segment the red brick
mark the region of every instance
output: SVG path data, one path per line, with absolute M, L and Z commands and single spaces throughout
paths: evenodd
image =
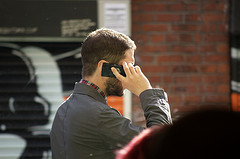
M 226 13 L 228 9 L 228 3 L 223 2 L 219 2 L 217 6 L 217 10 L 222 12 Z
M 132 3 L 133 1 L 136 2 L 146 2 L 148 0 L 133 0 Z
M 140 32 L 141 30 L 141 26 L 138 24 L 132 24 L 132 30 L 134 30 L 136 32 Z
M 189 81 L 189 82 L 194 83 L 201 83 L 202 81 L 202 76 L 201 75 L 191 74 L 192 75 L 188 75 Z
M 166 41 L 168 42 L 172 42 L 179 41 L 179 36 L 176 34 L 167 34 L 166 37 Z
M 223 62 L 223 64 L 219 64 L 217 68 L 218 72 L 221 73 L 229 73 L 230 71 L 230 67 L 229 63 L 224 64 Z
M 193 36 L 194 40 L 194 42 L 198 42 L 196 43 L 201 42 L 202 38 L 201 34 L 194 34 L 194 38 Z
M 152 3 L 158 2 L 159 4 L 159 0 L 146 0 L 149 4 L 149 2 Z M 165 0 L 161 1 L 164 2 L 164 1 Z
M 201 66 L 200 70 L 202 71 L 200 72 L 207 73 L 212 73 L 216 72 L 217 68 L 217 66 L 215 65 L 203 65 L 205 66 Z
M 186 21 L 193 22 L 201 21 L 201 15 L 199 14 L 187 14 L 185 18 L 186 18 Z
M 160 31 L 168 31 L 168 26 L 163 24 L 143 24 L 142 27 L 142 31 L 148 31 L 149 32 L 158 31 L 162 32 Z
M 180 83 L 187 83 L 188 81 L 188 77 L 186 76 L 176 76 L 178 77 L 173 77 L 173 82 Z
M 158 14 L 157 16 L 157 20 L 160 22 L 177 22 L 182 21 L 182 16 L 178 14 Z
M 140 10 L 141 10 L 140 5 L 136 3 L 132 3 L 131 6 L 131 8 L 132 12 L 136 12 Z
M 196 66 L 194 65 L 173 65 L 172 68 L 172 72 L 176 73 L 183 72 L 188 72 L 186 73 L 194 72 L 198 72 L 198 70 Z
M 202 56 L 200 55 L 191 55 L 186 57 L 186 62 L 194 62 L 194 63 L 198 62 L 198 63 L 202 61 Z
M 152 53 L 156 53 L 167 52 L 168 50 L 168 46 L 164 45 L 143 45 L 142 47 L 142 51 L 145 52 Z
M 148 36 L 145 34 L 135 34 L 132 38 L 135 42 L 136 43 L 141 43 L 139 44 L 146 43 L 148 40 Z M 137 47 L 138 47 L 138 46 L 137 45 Z
M 170 4 L 169 7 L 170 11 L 176 12 L 174 11 L 181 11 L 185 10 L 185 5 L 183 4 Z
M 223 83 L 229 82 L 229 77 L 224 75 L 225 76 L 218 75 L 214 74 L 216 75 L 204 75 L 203 78 L 203 82 L 211 84 L 210 83 L 212 84 L 213 82 L 214 84 Z
M 163 79 L 161 75 L 158 76 L 157 74 L 156 76 L 152 76 L 157 78 L 159 78 L 157 77 L 161 78 L 161 82 L 157 82 L 152 85 L 154 89 L 155 88 L 163 88 L 162 79 Z
M 177 3 L 173 4 L 169 4 L 169 9 L 172 13 L 173 12 L 179 11 L 177 12 L 182 11 L 195 11 L 199 9 L 199 5 L 197 4 L 190 4 L 190 3 L 188 4 L 184 3 L 186 4 L 182 3 Z
M 207 52 L 216 52 L 216 46 L 215 45 L 211 45 L 205 44 L 206 45 L 201 45 L 200 48 L 200 52 L 206 53 Z
M 165 83 L 169 83 L 172 82 L 172 76 L 166 76 L 166 74 L 163 78 L 163 79 Z
M 183 100 L 182 96 L 178 95 L 169 95 L 168 98 L 170 104 L 171 102 L 171 105 L 175 105 L 172 103 L 177 103 L 178 104 L 183 102 Z
M 226 55 L 218 54 L 214 54 L 212 55 L 208 55 L 204 56 L 204 61 L 209 62 L 217 62 L 228 61 L 228 56 Z
M 142 67 L 141 65 L 141 70 L 142 68 L 143 72 L 152 73 L 154 73 L 159 72 L 157 73 L 165 72 L 169 72 L 169 66 L 159 65 L 155 66 L 157 65 L 143 65 Z
M 168 8 L 166 4 L 156 4 L 150 3 L 152 4 L 142 4 L 141 12 L 142 11 L 167 11 Z
M 227 22 L 227 16 L 225 14 L 215 13 L 205 13 L 207 14 L 203 14 L 203 18 L 204 22 L 225 22 L 223 21 Z
M 201 31 L 204 32 L 216 32 L 217 30 L 216 24 L 202 24 L 200 28 Z
M 195 85 L 185 85 L 177 86 L 179 85 L 176 85 L 172 86 L 172 91 L 178 93 L 196 93 L 197 89 Z
M 220 53 L 229 53 L 229 45 L 224 43 L 225 44 L 221 44 L 217 45 L 217 52 Z
M 187 4 L 187 10 L 192 11 L 198 11 L 199 9 L 199 4 Z
M 192 42 L 193 40 L 193 35 L 189 34 L 182 34 L 178 37 L 180 37 L 180 41 L 183 42 Z
M 176 24 L 172 25 L 171 30 L 174 31 L 198 31 L 198 25 L 193 25 L 183 24 L 175 25 Z
M 154 20 L 154 18 L 153 14 L 139 13 L 135 13 L 132 17 L 132 21 L 135 22 L 150 22 Z
M 157 83 L 161 82 L 162 78 L 159 76 L 153 76 L 149 77 L 150 82 L 153 83 Z
M 226 35 L 229 31 L 229 27 L 227 23 L 223 23 L 225 24 L 218 24 L 217 27 L 217 31 L 222 33 L 226 33 Z
M 205 84 L 201 86 L 200 85 L 199 91 L 202 93 L 215 93 L 217 89 L 215 85 L 209 84 Z
M 151 81 L 153 86 L 159 85 L 167 91 L 170 103 L 177 112 L 186 111 L 198 110 L 205 106 L 217 105 L 221 107 L 224 105 L 230 105 L 230 95 L 229 91 L 230 87 L 229 40 L 229 28 L 228 23 L 229 17 L 229 2 L 226 0 L 222 1 L 218 0 L 199 0 L 195 1 L 189 0 L 184 1 L 174 0 L 170 1 L 164 0 L 132 0 L 133 30 L 132 35 L 137 45 L 139 43 L 137 51 L 141 63 L 141 67 L 143 71 Z M 138 106 L 141 103 L 133 103 Z
M 230 85 L 228 84 L 222 84 L 218 86 L 218 92 L 221 93 L 230 93 Z
M 202 96 L 198 95 L 186 95 L 184 99 L 185 103 L 185 104 L 190 105 L 188 104 L 193 105 L 194 103 L 198 104 L 201 103 L 202 99 Z
M 151 41 L 154 42 L 163 42 L 164 40 L 164 35 L 162 34 L 155 34 L 151 35 Z
M 138 55 L 139 58 L 141 63 L 152 63 L 154 59 L 154 56 L 148 55 Z
M 217 4 L 215 3 L 204 3 L 202 6 L 202 10 L 205 11 L 212 11 L 216 10 L 217 6 Z
M 191 53 L 196 53 L 197 51 L 197 46 L 193 45 L 173 45 L 171 48 L 172 52 L 176 52 Z
M 228 41 L 228 35 L 222 34 L 208 34 L 204 36 L 205 43 L 206 42 L 222 42 L 227 43 Z
M 162 63 L 167 62 L 165 63 L 174 62 L 183 62 L 184 61 L 184 57 L 181 55 L 159 55 L 157 59 L 158 62 Z
M 218 104 L 216 103 L 221 103 L 223 105 L 224 104 L 228 104 L 229 106 L 230 102 L 230 97 L 225 95 L 208 95 L 210 96 L 206 96 L 205 101 L 206 102 L 213 103 Z

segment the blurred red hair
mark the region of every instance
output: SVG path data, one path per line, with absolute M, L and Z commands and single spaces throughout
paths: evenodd
M 153 152 L 154 147 L 160 146 L 159 145 L 160 140 L 162 139 L 161 133 L 162 133 L 164 136 L 163 131 L 166 126 L 154 126 L 150 128 L 148 128 L 146 129 L 137 136 L 134 138 L 132 140 L 129 144 L 122 149 L 117 151 L 116 154 L 116 159 L 148 159 L 155 154 L 150 154 L 148 153 Z

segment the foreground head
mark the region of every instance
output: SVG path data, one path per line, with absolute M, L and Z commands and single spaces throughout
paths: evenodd
M 217 110 L 209 110 L 192 113 L 176 121 L 173 125 L 157 127 L 147 129 L 138 136 L 133 139 L 126 147 L 121 150 L 117 152 L 117 156 L 116 159 L 156 159 L 163 158 L 174 159 L 178 158 L 191 159 L 213 158 L 211 159 L 226 158 L 239 158 L 240 128 L 240 112 L 232 112 Z
M 119 64 L 121 65 L 124 61 L 134 63 L 134 52 L 136 48 L 136 47 L 133 41 L 127 36 L 114 30 L 102 28 L 95 31 L 89 34 L 83 43 L 81 52 L 82 56 L 82 66 L 83 64 L 82 73 L 82 77 L 84 78 L 92 76 L 95 72 L 98 67 L 102 67 L 103 62 L 110 63 Z M 106 95 L 116 95 L 120 96 L 122 95 L 122 91 L 123 89 L 120 82 L 116 79 L 112 78 L 107 78 L 105 84 L 106 89 L 105 91 Z

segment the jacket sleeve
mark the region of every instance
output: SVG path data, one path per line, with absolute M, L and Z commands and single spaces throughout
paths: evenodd
M 170 107 L 168 103 L 167 97 L 165 94 L 164 90 L 156 88 L 157 89 L 149 89 L 142 92 L 139 97 L 140 97 L 141 104 L 144 112 L 144 115 L 146 119 L 146 123 L 147 127 L 151 127 L 151 126 L 155 125 L 172 124 L 171 114 L 170 109 Z
M 140 133 L 144 128 L 142 127 L 136 126 L 131 123 L 127 118 L 125 118 L 119 114 L 116 110 L 112 108 L 108 108 L 101 112 L 98 119 L 99 125 L 98 123 L 99 132 L 109 149 L 117 149 L 122 147 L 128 143 L 132 138 Z M 171 118 L 169 105 L 168 105 L 166 96 L 164 95 L 164 91 L 160 89 L 150 89 L 141 93 L 140 98 L 146 119 L 147 127 L 149 127 L 155 125 L 171 124 L 172 122 Z

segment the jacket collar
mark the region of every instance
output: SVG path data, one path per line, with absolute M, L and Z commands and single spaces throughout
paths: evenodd
M 82 83 L 76 82 L 75 85 L 74 89 L 73 94 L 84 94 L 90 96 L 96 100 L 105 104 L 106 104 L 106 101 L 103 96 L 92 87 Z

